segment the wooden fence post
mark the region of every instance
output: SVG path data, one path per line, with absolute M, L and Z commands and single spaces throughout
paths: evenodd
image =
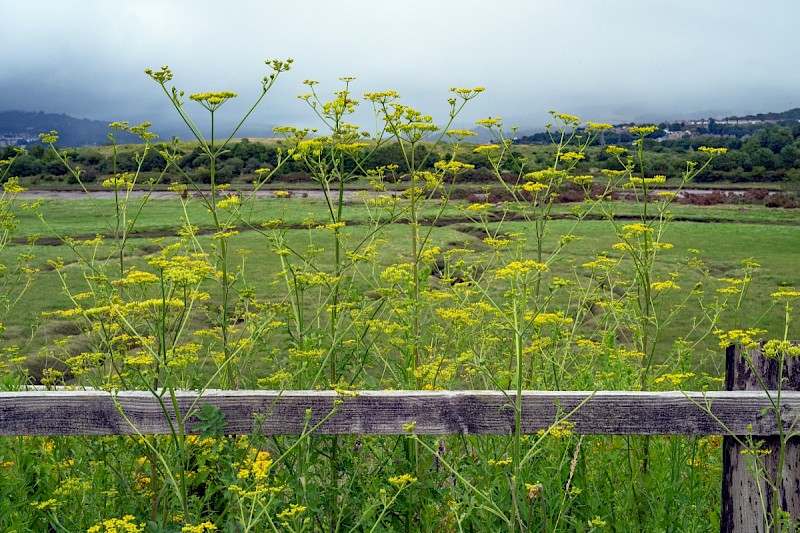
M 743 454 L 745 448 L 733 436 L 723 436 L 723 462 L 721 532 L 748 533 L 771 533 L 779 531 L 793 532 L 800 519 L 800 438 L 791 438 L 786 446 L 779 493 L 776 497 L 763 478 L 764 474 L 774 481 L 778 475 L 780 455 L 780 437 L 761 437 L 753 435 L 754 441 L 763 441 L 762 451 L 768 453 L 759 456 L 764 465 L 761 479 L 756 479 L 747 464 L 753 462 L 753 456 Z M 760 347 L 742 352 L 738 346 L 728 346 L 726 353 L 726 374 L 725 389 L 729 391 L 740 390 L 777 390 L 779 374 L 778 361 L 762 355 Z M 782 391 L 800 391 L 800 362 L 795 358 L 785 358 Z M 774 516 L 772 508 L 776 505 L 791 515 L 792 527 L 767 531 L 764 510 Z M 795 420 L 784 420 L 784 430 Z M 768 412 L 763 416 L 775 416 L 774 412 Z M 759 384 L 758 375 L 764 383 Z

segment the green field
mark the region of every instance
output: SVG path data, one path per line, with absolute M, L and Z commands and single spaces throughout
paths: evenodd
M 675 205 L 671 208 L 674 218 L 663 239 L 675 246 L 663 255 L 662 272 L 685 268 L 686 257 L 701 257 L 711 278 L 735 277 L 741 273 L 743 260 L 749 259 L 762 265 L 754 271 L 746 299 L 737 319 L 739 325 L 767 329 L 772 336 L 783 333 L 782 310 L 774 308 L 770 294 L 781 286 L 800 287 L 796 258 L 800 245 L 800 211 L 758 207 L 711 206 L 705 207 Z M 88 240 L 102 234 L 105 243 L 90 252 L 104 262 L 114 242 L 112 219 L 116 208 L 112 200 L 43 200 L 39 212 L 16 209 L 19 224 L 14 242 L 3 251 L 2 260 L 8 264 L 24 248 L 27 237 L 40 236 L 30 250 L 33 266 L 42 270 L 5 320 L 7 342 L 26 347 L 29 356 L 50 343 L 65 326 L 61 320 L 42 318 L 40 313 L 70 306 L 60 280 L 48 262 L 60 257 L 67 262 L 81 262 L 60 239 Z M 331 237 L 308 227 L 325 222 L 326 206 L 322 200 L 265 198 L 256 200 L 242 215 L 252 226 L 238 222 L 239 234 L 230 239 L 230 249 L 247 249 L 248 281 L 260 292 L 278 299 L 274 284 L 281 269 L 277 255 L 271 252 L 258 223 L 282 218 L 287 240 L 300 244 L 312 239 L 325 249 L 322 256 L 330 260 Z M 150 200 L 139 210 L 135 202 L 128 206 L 128 218 L 136 214 L 135 225 L 127 237 L 126 252 L 131 265 L 147 268 L 145 260 L 169 243 L 177 242 L 181 219 L 187 215 L 200 229 L 198 243 L 209 247 L 213 238 L 201 232 L 210 229 L 214 223 L 206 208 L 197 201 L 189 202 L 185 210 L 177 200 Z M 586 277 L 578 266 L 589 261 L 599 252 L 613 253 L 612 246 L 618 240 L 609 220 L 583 220 L 577 227 L 568 215 L 574 206 L 566 203 L 555 208 L 544 245 L 551 252 L 560 236 L 570 233 L 577 237 L 559 255 L 552 266 L 554 275 Z M 485 251 L 488 247 L 481 241 L 487 232 L 465 216 L 462 203 L 452 203 L 441 215 L 440 221 L 431 234 L 431 245 L 446 248 L 465 246 Z M 388 241 L 378 247 L 381 268 L 407 257 L 408 228 L 401 223 L 381 228 L 379 237 Z M 353 204 L 345 209 L 344 218 L 348 220 L 347 233 L 353 241 L 372 232 L 366 207 Z M 689 308 L 670 326 L 660 341 L 667 344 L 680 335 L 693 313 Z M 636 207 L 622 201 L 612 208 L 621 221 L 633 215 Z M 502 232 L 526 232 L 525 222 L 505 222 Z M 83 281 L 70 274 L 69 281 L 77 290 Z M 790 337 L 800 337 L 797 324 L 793 323 Z M 715 371 L 720 371 L 719 358 L 715 358 Z M 700 280 L 695 274 L 687 284 Z

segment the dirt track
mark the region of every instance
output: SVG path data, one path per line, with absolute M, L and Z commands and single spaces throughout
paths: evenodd
M 18 198 L 33 199 L 47 199 L 78 200 L 87 198 L 87 193 L 79 190 L 29 190 L 18 194 Z M 296 198 L 307 198 L 320 199 L 324 197 L 321 190 L 289 190 L 291 197 Z M 159 190 L 150 193 L 151 199 L 175 199 L 179 196 L 176 192 Z M 105 190 L 98 191 L 88 191 L 93 199 L 107 199 L 112 200 L 116 197 L 113 191 Z M 276 198 L 275 190 L 261 190 L 256 192 L 256 198 Z M 367 191 L 345 191 L 345 199 L 355 199 Z M 146 195 L 147 191 L 135 190 L 128 194 L 133 198 L 140 198 Z M 234 193 L 236 191 L 224 191 L 228 194 Z M 198 193 L 192 193 L 195 197 Z M 124 192 L 119 195 L 124 195 Z
M 45 199 L 77 200 L 86 198 L 87 193 L 79 190 L 29 190 L 17 195 L 21 198 L 34 199 L 40 198 Z M 710 189 L 688 188 L 681 190 L 681 194 L 688 194 L 697 195 L 710 194 L 715 192 L 738 195 L 744 194 L 746 191 L 738 189 Z M 294 190 L 287 188 L 293 198 L 301 198 L 320 199 L 324 197 L 322 191 L 315 189 L 304 189 Z M 150 193 L 151 199 L 174 199 L 178 196 L 175 192 L 159 190 Z M 94 199 L 115 199 L 114 192 L 108 190 L 88 191 Z M 346 199 L 350 200 L 361 197 L 365 194 L 375 195 L 374 191 L 364 190 L 347 190 L 344 194 Z M 275 190 L 261 190 L 256 193 L 256 198 L 275 198 Z M 130 197 L 139 198 L 145 195 L 147 191 L 135 190 L 130 192 Z M 659 189 L 659 191 L 674 192 L 678 191 L 667 189 Z M 231 193 L 236 192 L 231 190 L 226 192 Z

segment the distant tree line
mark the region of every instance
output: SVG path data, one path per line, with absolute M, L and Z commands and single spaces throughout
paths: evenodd
M 256 169 L 265 167 L 276 168 L 281 157 L 285 160 L 274 177 L 279 180 L 290 182 L 308 179 L 304 166 L 286 155 L 286 148 L 278 143 L 251 142 L 246 138 L 231 144 L 229 149 L 219 157 L 216 167 L 217 183 L 228 183 L 235 179 L 253 175 Z M 63 149 L 72 165 L 81 168 L 81 180 L 90 184 L 102 176 L 125 172 L 135 172 L 137 168 L 146 173 L 162 172 L 165 165 L 163 157 L 156 150 L 148 150 L 143 157 L 144 145 L 126 145 L 119 148 L 116 160 L 105 150 L 89 147 Z M 70 185 L 77 182 L 52 151 L 40 144 L 32 146 L 15 160 L 12 174 L 21 178 L 33 178 L 46 182 L 64 181 Z M 199 147 L 178 154 L 177 166 L 197 183 L 210 183 L 211 175 L 208 159 Z M 370 166 L 395 165 L 404 169 L 403 153 L 398 143 L 388 143 L 377 148 L 370 160 Z M 417 161 L 425 160 L 429 170 L 439 158 L 426 145 L 418 145 L 415 157 Z M 14 152 L 12 147 L 1 147 L 0 159 L 10 158 Z M 356 162 L 351 159 L 344 162 L 347 171 L 355 170 Z
M 706 156 L 696 149 L 703 146 L 728 148 L 728 152 L 716 158 L 710 168 L 698 177 L 698 181 L 765 182 L 789 181 L 800 185 L 800 122 L 789 126 L 774 125 L 760 128 L 747 137 L 708 135 L 669 140 L 645 139 L 645 149 L 648 153 L 648 173 L 678 176 L 685 170 L 687 161 L 705 161 Z M 255 169 L 266 167 L 275 168 L 278 163 L 280 151 L 287 149 L 277 142 L 253 142 L 243 139 L 230 145 L 230 149 L 220 157 L 217 168 L 217 178 L 220 183 L 253 178 Z M 34 145 L 16 160 L 11 174 L 27 179 L 27 183 L 52 182 L 74 183 L 74 179 L 52 153 L 42 145 Z M 88 183 L 114 173 L 115 163 L 108 149 L 86 147 L 65 149 L 71 161 L 82 169 L 82 179 Z M 198 148 L 180 152 L 177 165 L 197 183 L 209 183 L 211 175 L 209 161 Z M 457 158 L 463 162 L 474 165 L 474 169 L 464 173 L 459 179 L 464 182 L 487 183 L 495 180 L 484 155 L 475 153 L 467 147 Z M 510 146 L 513 155 L 525 158 L 527 168 L 534 170 L 551 164 L 554 154 L 552 144 Z M 598 173 L 601 169 L 619 169 L 619 162 L 608 154 L 601 144 L 590 148 L 576 170 L 582 173 Z M 389 165 L 404 167 L 402 150 L 396 142 L 379 146 L 369 161 L 370 168 Z M 119 146 L 116 172 L 136 171 L 143 148 L 140 144 Z M 274 178 L 285 182 L 296 182 L 309 179 L 302 166 L 289 157 Z M 165 161 L 156 151 L 150 150 L 141 161 L 141 170 L 145 172 L 161 172 Z M 420 144 L 415 158 L 431 167 L 441 157 Z M 605 143 L 631 148 L 630 140 L 623 138 L 618 139 L 606 132 Z M 5 159 L 11 155 L 11 147 L 0 148 L 0 158 Z M 516 170 L 509 160 L 503 170 Z M 344 161 L 351 169 L 355 168 L 355 161 Z M 177 173 L 170 172 L 174 180 Z
M 733 182 L 742 181 L 781 181 L 786 180 L 800 183 L 800 122 L 790 126 L 774 125 L 757 129 L 754 133 L 744 138 L 725 136 L 704 136 L 652 143 L 659 145 L 651 149 L 682 155 L 693 152 L 698 146 L 721 147 L 728 148 L 728 152 L 714 160 L 710 169 L 699 177 L 699 181 L 710 181 L 729 180 Z
M 669 175 L 679 174 L 685 167 L 686 161 L 702 161 L 705 157 L 696 151 L 701 146 L 728 148 L 728 152 L 716 158 L 709 169 L 696 179 L 701 182 L 727 181 L 736 182 L 775 182 L 784 180 L 800 183 L 800 121 L 786 121 L 781 124 L 758 125 L 750 124 L 735 125 L 717 124 L 711 119 L 707 128 L 701 128 L 704 134 L 687 136 L 679 139 L 665 140 L 665 129 L 677 128 L 678 124 L 662 124 L 660 129 L 649 136 L 645 141 L 645 150 L 649 152 L 648 165 L 654 172 Z M 587 151 L 587 159 L 580 164 L 583 169 L 608 168 L 609 157 L 603 151 L 600 140 L 594 143 L 597 149 Z M 602 143 L 629 147 L 635 138 L 626 132 L 609 132 L 604 133 Z M 549 145 L 551 141 L 546 132 L 518 139 L 519 144 L 527 143 Z

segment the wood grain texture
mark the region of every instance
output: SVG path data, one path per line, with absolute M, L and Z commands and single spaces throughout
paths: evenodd
M 743 453 L 748 449 L 731 436 L 725 436 L 723 440 L 723 468 L 721 518 L 721 532 L 766 533 L 772 529 L 765 518 L 765 508 L 768 515 L 773 515 L 777 509 L 788 512 L 791 518 L 791 527 L 784 526 L 784 531 L 794 531 L 800 523 L 800 438 L 784 438 L 785 446 L 781 451 L 781 437 L 753 430 L 754 441 L 761 441 L 761 448 L 766 454 L 759 456 L 759 475 L 754 477 L 753 456 Z M 744 351 L 733 345 L 726 351 L 726 390 L 745 391 L 759 390 L 763 386 L 774 389 L 782 379 L 781 405 L 784 395 L 796 394 L 800 387 L 800 361 L 796 358 L 785 358 L 783 368 L 779 369 L 779 360 L 762 356 L 760 348 Z M 797 415 L 781 409 L 781 415 L 786 425 L 798 419 Z M 779 491 L 774 491 L 766 479 L 774 483 L 780 479 Z M 766 416 L 776 419 L 775 412 L 770 412 Z M 745 435 L 749 432 L 737 432 L 733 434 Z
M 218 407 L 226 418 L 226 434 L 247 434 L 253 432 L 258 421 L 261 432 L 268 434 L 300 434 L 332 412 L 335 400 L 342 400 L 335 413 L 316 431 L 322 434 L 403 434 L 403 425 L 416 422 L 415 432 L 419 434 L 513 434 L 514 418 L 510 400 L 514 394 L 498 391 L 362 391 L 356 397 L 340 396 L 333 391 L 227 391 L 208 390 L 203 393 L 184 391 L 175 393 L 181 413 L 196 412 L 204 402 Z M 522 432 L 528 434 L 546 429 L 585 402 L 569 419 L 574 425 L 573 432 L 584 434 L 674 434 L 697 435 L 733 433 L 737 434 L 776 435 L 775 417 L 761 412 L 770 403 L 764 391 L 708 392 L 568 392 L 525 391 L 522 400 Z M 98 391 L 0 392 L 0 435 L 99 435 L 136 433 L 131 424 L 142 434 L 167 434 L 171 432 L 168 416 L 174 421 L 173 409 L 165 408 L 151 393 L 131 391 L 113 393 Z M 782 398 L 784 420 L 791 421 L 800 416 L 800 392 L 784 391 Z M 189 433 L 199 419 L 191 415 L 186 422 Z M 726 426 L 727 432 L 706 410 L 706 406 Z M 162 402 L 167 406 L 171 403 L 165 395 Z

